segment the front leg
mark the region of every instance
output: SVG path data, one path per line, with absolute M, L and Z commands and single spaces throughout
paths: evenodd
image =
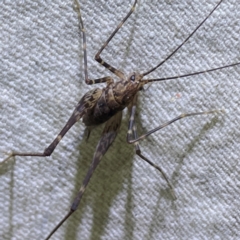
M 128 19 L 135 9 L 136 3 L 137 5 L 137 0 L 135 0 L 135 1 L 131 9 L 125 17 L 118 25 L 117 27 L 106 41 L 95 56 L 95 60 L 108 69 L 120 78 L 123 79 L 124 79 L 124 74 L 120 71 L 116 69 L 109 64 L 102 60 L 102 57 L 101 59 L 100 55 L 104 49 L 105 49 L 108 44 L 119 30 L 125 22 Z
M 135 0 L 135 1 L 131 9 L 124 19 L 121 21 L 117 27 L 110 36 L 107 40 L 103 45 L 95 56 L 95 60 L 120 78 L 123 79 L 125 78 L 124 74 L 120 71 L 113 67 L 109 64 L 102 60 L 102 59 L 100 56 L 101 52 L 103 51 L 114 36 L 133 12 L 135 8 L 137 1 L 138 0 Z M 80 6 L 78 0 L 75 0 L 77 13 L 78 13 L 79 25 L 79 27 L 82 33 L 83 39 L 84 62 L 84 68 L 85 78 L 85 82 L 88 84 L 90 84 L 99 83 L 95 81 L 88 78 L 87 56 L 87 51 L 86 34 L 86 30 L 85 30 L 81 15 L 80 8 Z

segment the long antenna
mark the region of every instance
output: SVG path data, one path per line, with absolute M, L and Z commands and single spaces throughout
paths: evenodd
M 215 68 L 202 71 L 192 73 L 181 75 L 170 77 L 161 78 L 155 79 L 149 79 L 141 81 L 144 82 L 146 84 L 150 82 L 159 81 L 164 81 L 169 80 L 182 78 L 192 76 L 201 74 L 210 72 L 226 68 L 233 67 L 237 65 L 240 65 L 240 62 L 232 64 L 231 64 Z
M 211 15 L 222 2 L 224 0 L 221 0 L 212 10 L 205 18 L 194 30 L 178 47 L 169 55 L 161 62 L 158 65 L 147 72 L 146 72 L 141 75 L 145 76 L 154 71 L 163 64 L 169 59 L 184 45 L 193 35 L 205 22 Z

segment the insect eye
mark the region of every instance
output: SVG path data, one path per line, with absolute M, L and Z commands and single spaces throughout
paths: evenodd
M 130 78 L 131 81 L 135 81 L 135 75 L 132 75 Z

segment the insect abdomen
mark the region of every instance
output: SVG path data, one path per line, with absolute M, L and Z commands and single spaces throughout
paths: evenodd
M 126 106 L 120 105 L 115 99 L 113 93 L 112 87 L 108 86 L 107 88 L 103 89 L 101 96 L 100 95 L 98 99 L 95 103 L 94 107 L 91 109 L 89 109 L 83 117 L 83 121 L 86 126 L 95 126 L 103 123 L 110 119 L 113 116 L 118 112 L 123 110 Z

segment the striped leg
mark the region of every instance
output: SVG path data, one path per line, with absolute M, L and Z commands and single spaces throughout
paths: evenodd
M 8 161 L 11 157 L 20 156 L 34 156 L 43 157 L 50 156 L 56 147 L 63 137 L 72 126 L 82 117 L 83 113 L 84 112 L 80 110 L 81 108 L 81 100 L 71 116 L 68 121 L 60 132 L 57 136 L 47 148 L 42 152 L 15 152 L 15 151 L 10 154 L 9 155 L 6 159 L 5 159 L 0 163 L 2 164 Z
M 129 123 L 127 138 L 127 142 L 130 144 L 134 144 L 139 141 L 142 140 L 153 133 L 175 122 L 183 118 L 198 115 L 203 115 L 208 114 L 221 112 L 221 110 L 214 110 L 210 111 L 200 112 L 192 113 L 188 113 L 182 114 L 175 118 L 163 124 L 156 128 L 151 130 L 137 138 L 133 139 L 132 138 L 133 131 L 132 131 L 134 123 L 134 118 L 130 118 Z
M 136 102 L 135 100 L 131 108 L 131 114 L 129 122 L 127 137 L 127 142 L 135 145 L 136 153 L 139 157 L 148 163 L 159 171 L 160 171 L 167 183 L 171 191 L 171 193 L 174 199 L 176 199 L 173 187 L 172 186 L 163 170 L 158 166 L 153 163 L 148 159 L 144 156 L 142 154 L 139 145 L 139 141 L 142 140 L 151 134 L 173 123 L 174 122 L 186 117 L 192 116 L 199 115 L 214 113 L 219 112 L 218 110 L 209 111 L 183 114 L 165 123 L 154 129 L 149 131 L 145 134 L 144 134 L 139 137 L 138 136 L 136 127 L 135 122 L 135 118 L 134 118 L 136 110 Z
M 137 3 L 137 0 L 135 0 L 135 1 L 131 9 L 122 21 L 121 21 L 117 27 L 110 36 L 107 40 L 103 45 L 95 56 L 95 60 L 108 69 L 120 78 L 123 79 L 124 79 L 124 74 L 120 71 L 116 69 L 109 64 L 102 60 L 102 57 L 101 59 L 100 55 L 105 48 L 114 36 L 122 26 L 124 23 L 129 17 L 133 12 Z
M 50 233 L 45 240 L 48 240 L 57 230 L 78 208 L 86 188 L 88 184 L 95 169 L 96 169 L 100 162 L 102 158 L 115 139 L 119 130 L 121 123 L 122 116 L 122 112 L 120 111 L 106 122 L 105 126 L 93 157 L 92 163 L 89 169 L 77 194 L 68 213 L 67 214 L 55 227 Z
M 134 142 L 134 143 L 136 154 L 142 159 L 159 171 L 162 175 L 167 183 L 170 190 L 172 196 L 175 201 L 176 198 L 173 187 L 162 168 L 156 165 L 142 154 L 140 148 L 139 142 L 138 141 Z M 138 139 L 137 128 L 135 122 L 135 118 L 136 106 L 137 94 L 134 99 L 133 104 L 131 108 L 131 112 L 130 117 L 128 134 L 128 138 L 134 137 L 132 138 L 137 139 Z M 131 126 L 130 124 L 131 121 Z M 128 140 L 129 143 L 129 138 Z
M 42 152 L 28 152 L 24 153 L 20 152 L 13 152 L 5 159 L 1 162 L 1 164 L 8 161 L 11 157 L 18 156 L 36 156 L 43 157 L 50 156 L 56 147 L 63 137 L 74 124 L 82 118 L 86 111 L 88 111 L 94 104 L 102 94 L 102 90 L 100 89 L 93 89 L 85 94 L 79 102 L 69 119 L 63 128 L 57 136 L 49 146 Z
M 108 83 L 114 82 L 113 81 L 111 77 L 105 77 L 93 80 L 89 79 L 88 76 L 87 56 L 87 50 L 86 37 L 86 33 L 81 15 L 80 8 L 80 6 L 78 0 L 75 0 L 77 15 L 78 13 L 79 27 L 79 28 L 82 33 L 83 39 L 83 43 L 84 61 L 84 71 L 86 85 L 87 84 L 89 85 L 94 84 L 107 82 Z

